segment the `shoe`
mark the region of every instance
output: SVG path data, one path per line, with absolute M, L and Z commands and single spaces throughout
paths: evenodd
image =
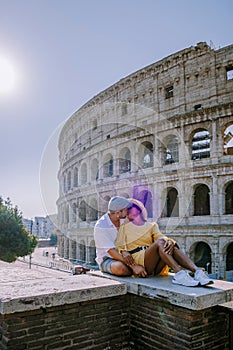
M 172 283 L 181 285 L 190 287 L 194 287 L 199 285 L 199 281 L 196 280 L 190 276 L 188 271 L 182 270 L 176 273 L 175 274 L 172 280 Z
M 195 271 L 194 275 L 194 279 L 197 281 L 199 281 L 200 285 L 204 286 L 205 285 L 212 284 L 215 282 L 208 276 L 207 272 L 206 272 L 201 269 L 199 269 Z

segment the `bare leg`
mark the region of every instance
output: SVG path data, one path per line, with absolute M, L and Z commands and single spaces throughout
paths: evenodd
M 189 270 L 195 272 L 198 268 L 185 253 L 182 252 L 179 248 L 175 247 L 172 256 L 164 252 L 164 242 L 165 241 L 161 240 L 156 241 L 147 248 L 145 252 L 145 268 L 148 274 L 152 274 L 153 272 L 156 274 L 160 273 L 165 266 L 167 265 L 172 268 L 175 273 L 178 272 L 184 268 Z
M 167 265 L 172 268 L 175 273 L 180 271 L 182 268 L 182 266 L 179 261 L 176 261 L 173 255 L 168 254 L 164 252 L 164 243 L 163 241 L 159 241 L 159 254 L 163 262 Z M 176 249 L 178 249 L 177 247 Z
M 195 272 L 198 268 L 186 254 L 176 247 L 174 247 L 173 255 L 175 260 L 184 268 L 185 268 L 193 272 Z
M 159 252 L 159 241 L 156 241 L 148 247 L 145 252 L 144 262 L 145 268 L 148 274 L 152 274 L 153 273 L 157 274 L 161 272 L 162 270 L 166 265 L 166 263 L 165 262 L 161 260 Z
M 164 253 L 163 246 L 164 245 L 160 245 L 159 252 L 161 259 L 169 266 L 173 269 L 175 273 L 180 271 L 183 268 L 187 269 L 193 272 L 195 272 L 198 268 L 184 252 L 182 252 L 179 248 L 175 247 L 174 246 L 173 254 L 171 255 Z
M 111 270 L 112 274 L 119 276 L 131 276 L 132 274 L 132 270 L 127 266 L 123 263 L 119 261 L 113 261 L 111 264 Z

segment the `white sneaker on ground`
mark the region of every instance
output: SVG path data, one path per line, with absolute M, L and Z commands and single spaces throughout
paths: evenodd
M 197 281 L 199 281 L 200 285 L 205 286 L 203 285 L 213 284 L 214 282 L 208 275 L 208 274 L 201 269 L 199 269 L 195 271 L 194 275 L 194 279 Z
M 172 280 L 172 283 L 181 285 L 190 287 L 194 287 L 199 285 L 199 281 L 196 280 L 190 276 L 188 271 L 182 270 L 176 273 L 175 274 Z

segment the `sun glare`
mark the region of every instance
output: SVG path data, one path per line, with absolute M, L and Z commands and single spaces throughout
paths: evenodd
M 1 56 L 0 57 L 0 95 L 7 94 L 9 93 L 14 89 L 16 81 L 16 76 L 14 68 L 10 62 L 10 61 L 5 58 Z

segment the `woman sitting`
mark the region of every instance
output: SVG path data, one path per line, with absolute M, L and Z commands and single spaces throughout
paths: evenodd
M 135 199 L 130 199 L 133 205 L 128 211 L 128 218 L 129 222 L 120 226 L 119 232 L 115 244 L 116 248 L 124 255 L 131 254 L 134 260 L 133 269 L 134 275 L 138 265 L 138 271 L 137 275 L 140 277 L 145 277 L 148 275 L 167 274 L 169 266 L 175 273 L 172 282 L 176 284 L 187 286 L 194 286 L 211 284 L 213 282 L 203 270 L 195 265 L 188 256 L 181 251 L 174 240 L 160 233 L 157 223 L 153 223 L 147 222 L 147 213 L 146 209 L 142 203 Z

